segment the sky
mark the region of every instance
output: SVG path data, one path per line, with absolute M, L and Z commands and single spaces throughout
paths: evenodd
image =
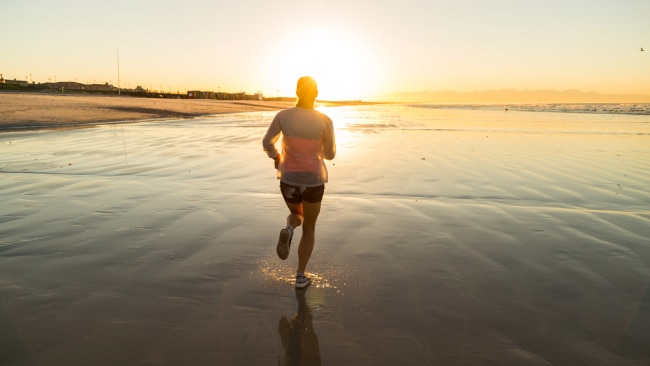
M 38 82 L 71 81 L 119 85 L 124 88 L 134 88 L 139 85 L 147 89 L 180 92 L 191 90 L 262 93 L 266 96 L 294 96 L 296 78 L 305 75 L 314 76 L 319 84 L 321 100 L 375 100 L 385 93 L 451 90 L 461 92 L 507 89 L 528 90 L 576 90 L 606 94 L 650 94 L 650 0 L 445 0 L 272 0 L 179 0 L 0 0 L 0 72 L 6 78 Z

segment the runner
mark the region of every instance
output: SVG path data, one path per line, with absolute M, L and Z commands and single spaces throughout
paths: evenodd
M 286 220 L 286 227 L 281 229 L 276 249 L 278 255 L 282 260 L 287 259 L 295 229 L 302 225 L 302 235 L 298 248 L 298 265 L 295 288 L 304 288 L 310 285 L 311 279 L 304 274 L 315 243 L 315 226 L 320 211 L 322 198 L 324 193 L 324 185 L 328 180 L 328 173 L 323 159 L 332 160 L 336 153 L 336 148 L 333 124 L 330 118 L 313 108 L 318 92 L 317 83 L 313 78 L 306 76 L 298 79 L 296 93 L 298 100 L 296 106 L 279 112 L 272 121 L 262 142 L 266 153 L 274 162 L 280 184 L 281 193 L 290 212 Z M 275 145 L 282 134 L 281 151 L 278 151 Z

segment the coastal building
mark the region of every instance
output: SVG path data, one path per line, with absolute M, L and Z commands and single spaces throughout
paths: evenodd
M 263 100 L 263 96 L 261 92 L 256 93 L 252 95 L 244 92 L 232 93 L 218 92 L 204 91 L 194 90 L 192 91 L 188 91 L 186 97 L 189 99 L 205 99 L 228 100 Z
M 108 83 L 104 83 L 106 84 L 92 84 L 84 85 L 84 91 L 106 92 L 117 92 L 118 88 Z
M 187 98 L 190 99 L 218 99 L 216 98 L 216 94 L 215 92 L 211 92 L 201 91 L 193 90 L 195 91 L 188 91 L 187 94 Z
M 188 91 L 185 96 L 178 93 L 174 94 L 170 93 L 158 92 L 148 90 L 139 85 L 134 89 L 119 88 L 108 83 L 100 84 L 85 84 L 76 82 L 68 81 L 37 83 L 14 79 L 10 80 L 5 79 L 2 73 L 0 76 L 0 84 L 6 84 L 3 89 L 64 93 L 68 92 L 73 93 L 88 93 L 111 94 L 117 94 L 121 93 L 126 95 L 146 97 L 201 99 L 226 100 L 264 100 L 262 92 L 257 92 L 253 94 L 247 94 L 243 92 L 232 93 L 195 90 Z
M 55 89 L 62 92 L 67 91 L 90 92 L 108 92 L 110 93 L 117 92 L 117 87 L 112 86 L 108 83 L 102 84 L 86 84 L 75 82 L 46 82 L 38 85 L 44 89 Z
M 14 80 L 5 80 L 1 73 L 0 76 L 0 84 L 6 84 L 22 86 L 28 86 L 30 82 L 26 81 L 13 79 Z

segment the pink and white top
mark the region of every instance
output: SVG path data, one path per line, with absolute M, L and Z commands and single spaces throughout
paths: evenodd
M 330 118 L 317 110 L 298 107 L 294 107 L 279 112 L 272 121 L 262 141 L 264 149 L 270 158 L 275 158 L 278 154 L 275 144 L 282 135 L 280 160 L 277 173 L 277 178 L 290 185 L 305 187 L 322 185 L 328 181 L 328 173 L 323 159 L 332 160 L 336 153 L 336 148 L 333 124 Z

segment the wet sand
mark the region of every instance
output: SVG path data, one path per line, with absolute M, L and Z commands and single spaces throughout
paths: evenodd
M 416 108 L 384 107 L 328 108 L 337 128 L 338 156 L 329 166 L 330 177 L 317 230 L 317 244 L 308 270 L 316 282 L 304 292 L 293 290 L 292 277 L 297 262 L 295 246 L 286 262 L 276 258 L 275 241 L 286 214 L 270 159 L 265 158 L 260 142 L 274 111 L 112 125 L 73 130 L 0 133 L 0 201 L 0 365 L 113 365 L 120 364 L 265 365 L 274 364 L 351 365 L 646 365 L 650 360 L 650 210 L 650 148 L 647 116 L 604 116 L 482 111 L 421 111 Z

